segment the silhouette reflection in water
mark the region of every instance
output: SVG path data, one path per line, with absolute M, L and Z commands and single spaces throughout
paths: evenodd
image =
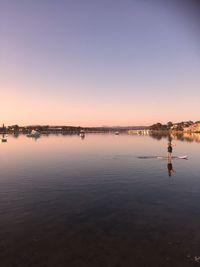
M 168 173 L 169 177 L 171 177 L 171 176 L 174 171 L 172 163 L 172 158 L 170 157 L 168 157 L 168 165 L 167 163 Z

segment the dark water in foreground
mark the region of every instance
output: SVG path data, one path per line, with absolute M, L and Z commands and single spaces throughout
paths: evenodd
M 159 141 L 148 136 L 114 135 L 90 134 L 82 141 L 79 136 L 43 136 L 36 141 L 25 136 L 20 136 L 16 138 L 10 136 L 7 143 L 0 143 L 0 267 L 26 267 L 30 266 L 45 267 L 91 267 L 100 266 L 104 267 L 161 266 L 196 266 L 200 264 L 193 259 L 200 254 L 200 165 L 199 161 L 200 143 L 174 140 L 174 155 L 188 155 L 188 160 L 180 160 L 176 159 L 172 161 L 174 172 L 170 178 L 168 175 L 167 160 L 157 159 L 138 159 L 137 156 L 166 155 L 167 139 L 163 139 Z

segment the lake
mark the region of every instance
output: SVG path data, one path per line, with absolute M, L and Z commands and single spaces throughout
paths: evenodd
M 45 267 L 90 267 L 100 266 L 104 267 L 161 266 L 193 266 L 200 265 L 197 258 L 200 254 L 200 164 L 199 160 L 200 148 L 200 139 L 198 135 L 186 137 L 173 137 L 173 152 L 174 156 L 187 155 L 189 160 L 179 159 L 172 159 L 173 171 L 169 172 L 167 159 L 155 158 L 155 156 L 166 156 L 168 140 L 159 136 L 148 136 L 121 134 L 117 136 L 113 134 L 87 134 L 83 140 L 77 135 L 56 135 L 42 136 L 37 139 L 28 138 L 24 135 L 14 136 L 9 135 L 7 143 L 0 143 L 0 266 L 5 267 L 26 267 L 30 266 Z

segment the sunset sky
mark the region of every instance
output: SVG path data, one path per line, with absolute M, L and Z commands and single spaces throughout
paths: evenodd
M 159 122 L 190 120 L 200 120 L 199 104 L 200 94 L 200 31 L 199 6 L 193 1 L 118 0 L 0 0 L 0 123 L 26 125 L 35 124 L 97 126 L 108 125 L 149 125 L 155 122 Z

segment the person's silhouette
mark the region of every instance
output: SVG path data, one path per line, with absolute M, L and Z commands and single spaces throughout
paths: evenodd
M 171 158 L 172 156 L 173 149 L 172 144 L 172 140 L 170 136 L 168 139 L 168 149 L 167 147 L 168 153 L 168 158 Z

